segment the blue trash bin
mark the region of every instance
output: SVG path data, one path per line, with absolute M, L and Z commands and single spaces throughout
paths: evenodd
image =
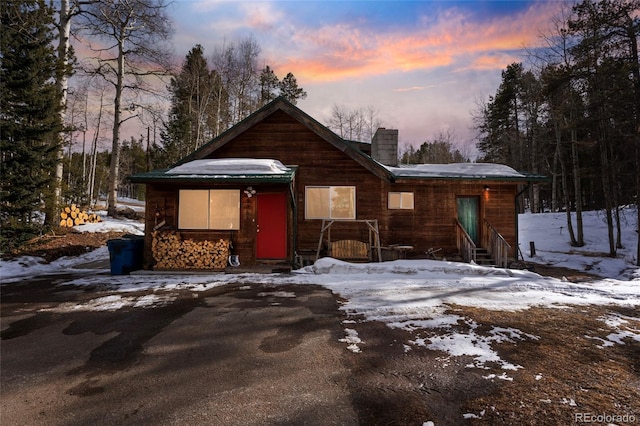
M 126 275 L 135 270 L 141 269 L 143 265 L 144 239 L 141 236 L 134 238 L 124 238 L 108 240 L 107 243 L 109 249 L 110 259 L 110 269 L 112 275 Z

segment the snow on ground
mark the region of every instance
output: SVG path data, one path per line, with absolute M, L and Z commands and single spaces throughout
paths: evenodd
M 326 257 L 291 274 L 229 274 L 153 273 L 142 271 L 126 276 L 105 276 L 110 272 L 106 268 L 97 275 L 95 270 L 65 284 L 76 285 L 96 285 L 108 290 L 108 295 L 97 293 L 96 298 L 82 304 L 61 305 L 53 309 L 60 312 L 76 310 L 115 310 L 125 307 L 147 308 L 172 302 L 174 290 L 198 292 L 229 283 L 278 285 L 285 284 L 314 284 L 326 287 L 346 300 L 341 307 L 351 318 L 382 321 L 390 327 L 410 330 L 415 338 L 405 344 L 406 351 L 419 346 L 446 352 L 452 356 L 469 355 L 474 359 L 467 367 L 488 369 L 487 362 L 506 370 L 501 374 L 487 374 L 486 379 L 513 380 L 507 372 L 523 368 L 501 359 L 491 345 L 495 343 L 540 339 L 517 329 L 493 327 L 489 333 L 477 334 L 478 323 L 450 309 L 454 305 L 505 311 L 525 310 L 533 306 L 561 309 L 569 305 L 619 305 L 636 309 L 640 306 L 640 268 L 635 267 L 635 212 L 625 210 L 624 248 L 616 258 L 605 257 L 608 250 L 606 228 L 601 215 L 596 212 L 585 212 L 585 248 L 573 248 L 569 246 L 564 214 L 520 215 L 520 242 L 527 247 L 524 260 L 588 271 L 601 275 L 602 279 L 586 283 L 575 283 L 541 276 L 529 271 L 490 268 L 462 263 L 428 260 L 400 260 L 381 263 L 353 264 Z M 79 270 L 96 261 L 108 259 L 108 249 L 104 247 L 81 256 L 61 259 L 46 265 L 38 258 L 24 258 L 11 262 L 0 262 L 0 274 L 3 286 L 18 282 L 28 276 L 64 272 L 72 268 Z M 593 337 L 594 345 L 602 347 L 640 340 L 640 315 L 624 317 L 613 313 L 599 320 L 612 331 L 605 339 Z M 135 234 L 144 233 L 140 223 L 105 218 L 97 227 L 82 226 L 79 230 L 87 232 L 103 232 L 116 229 Z M 359 338 L 357 332 L 345 323 L 345 336 L 342 340 L 356 353 L 366 349 L 366 343 Z M 289 291 L 264 292 L 265 296 L 288 298 L 296 296 Z M 535 241 L 537 254 L 532 259 L 528 255 L 529 241 Z
M 524 214 L 519 215 L 519 236 L 520 248 L 525 260 L 543 264 L 565 267 L 582 271 L 586 271 L 607 278 L 629 279 L 633 277 L 640 278 L 639 269 L 633 265 L 636 263 L 638 230 L 636 209 L 633 207 L 621 209 L 622 234 L 622 249 L 618 249 L 616 258 L 608 258 L 609 248 L 606 219 L 604 213 L 600 211 L 584 212 L 583 216 L 585 245 L 581 247 L 571 247 L 567 223 L 566 213 Z M 530 258 L 530 241 L 535 243 L 536 255 Z M 576 229 L 576 213 L 572 213 L 573 228 Z
M 63 272 L 69 269 L 82 269 L 82 265 L 89 264 L 93 262 L 109 260 L 109 249 L 105 246 L 80 256 L 64 257 L 47 264 L 44 259 L 38 257 L 26 256 L 10 261 L 0 260 L 0 278 L 2 284 L 19 281 L 25 277 Z M 122 232 L 133 235 L 144 235 L 144 224 L 138 221 L 127 219 L 115 219 L 108 217 L 106 211 L 96 210 L 95 213 L 101 216 L 101 222 L 95 223 L 87 223 L 73 227 L 79 232 Z M 135 200 L 131 200 L 132 205 L 144 208 L 142 202 Z
M 135 235 L 144 235 L 144 224 L 139 222 L 139 221 L 127 219 L 117 220 L 107 220 L 109 219 L 96 223 L 86 223 L 82 225 L 76 226 L 73 228 L 81 232 L 123 232 Z M 104 217 L 106 217 L 106 211 L 101 211 L 100 214 Z
M 135 211 L 140 213 L 144 213 L 146 205 L 145 201 L 143 201 L 126 197 L 118 197 L 118 210 L 125 209 L 131 209 Z M 107 214 L 106 208 L 107 206 L 107 202 L 106 198 L 100 198 L 92 211 L 101 215 L 104 220 Z M 110 221 L 113 226 L 115 221 Z M 83 226 L 81 229 L 85 229 Z M 83 232 L 89 232 L 88 230 Z
M 417 261 L 401 260 L 379 264 L 352 264 L 325 257 L 314 264 L 299 271 L 289 282 L 322 284 L 347 300 L 341 308 L 350 314 L 363 316 L 368 320 L 382 321 L 393 327 L 411 331 L 416 338 L 408 343 L 412 346 L 421 346 L 446 352 L 453 356 L 468 355 L 475 359 L 467 367 L 486 369 L 488 363 L 499 365 L 506 373 L 486 377 L 512 381 L 506 371 L 523 368 L 501 359 L 492 348 L 493 343 L 536 340 L 540 337 L 517 330 L 493 327 L 487 335 L 477 333 L 478 324 L 470 318 L 449 312 L 453 305 L 465 306 L 504 311 L 524 310 L 535 306 L 561 309 L 569 305 L 619 305 L 637 308 L 640 304 L 640 279 L 629 281 L 614 279 L 604 279 L 588 283 L 575 283 L 544 277 L 529 271 L 496 269 L 460 263 L 428 260 Z M 616 336 L 637 340 L 640 336 L 640 331 L 631 327 L 621 327 L 625 323 L 609 321 L 613 336 L 608 337 L 608 341 L 615 341 Z M 640 321 L 640 315 L 634 321 Z

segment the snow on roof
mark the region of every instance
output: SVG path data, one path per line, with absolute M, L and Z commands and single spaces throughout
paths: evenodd
M 518 178 L 518 180 L 526 176 L 505 165 L 488 163 L 453 163 L 451 164 L 430 164 L 404 165 L 397 167 L 387 167 L 388 170 L 398 177 L 444 178 Z
M 166 171 L 166 174 L 175 175 L 268 175 L 281 175 L 291 171 L 279 161 L 270 159 L 231 158 L 233 159 L 210 159 L 194 160 L 180 165 Z

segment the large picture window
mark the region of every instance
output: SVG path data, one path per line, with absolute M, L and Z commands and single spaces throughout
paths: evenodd
M 240 190 L 179 190 L 178 229 L 239 230 L 240 220 Z
M 356 190 L 355 186 L 311 186 L 305 188 L 305 219 L 356 219 Z
M 388 209 L 395 209 L 414 210 L 414 194 L 411 192 L 388 192 Z

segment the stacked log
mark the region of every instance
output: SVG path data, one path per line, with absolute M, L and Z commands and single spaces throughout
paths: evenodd
M 81 225 L 87 223 L 94 223 L 101 222 L 101 219 L 99 215 L 93 213 L 89 214 L 85 211 L 78 208 L 75 204 L 71 204 L 71 205 L 63 208 L 60 214 L 61 219 L 60 224 L 61 227 L 72 227 L 77 225 Z
M 154 231 L 152 234 L 152 251 L 155 262 L 155 269 L 224 269 L 227 265 L 229 254 L 230 244 L 229 240 L 221 239 L 217 242 L 205 240 L 203 241 L 197 241 L 190 239 L 182 239 L 180 233 L 175 231 Z

